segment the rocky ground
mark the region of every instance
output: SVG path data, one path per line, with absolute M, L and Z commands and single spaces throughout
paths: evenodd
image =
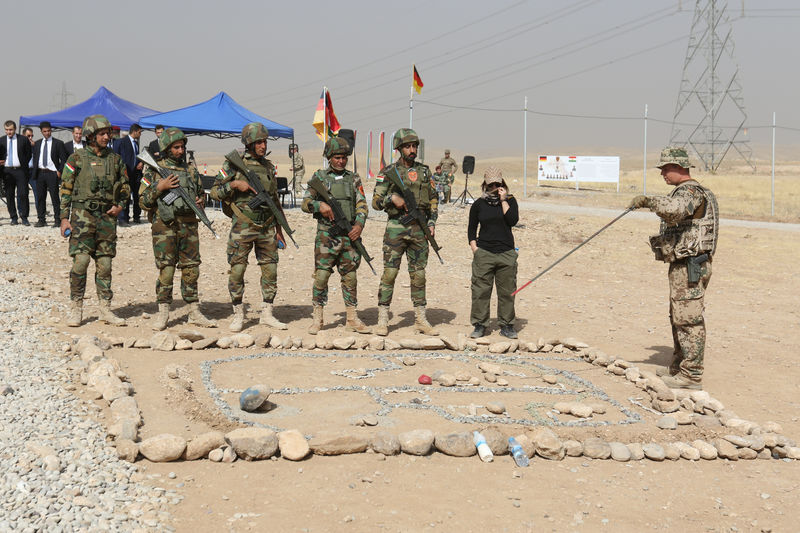
M 6 385 L 1 416 L 4 508 L 0 522 L 7 529 L 131 529 L 169 525 L 178 529 L 339 531 L 476 530 L 524 531 L 672 529 L 722 531 L 778 531 L 794 529 L 793 511 L 800 478 L 797 461 L 775 460 L 740 461 L 616 462 L 575 456 L 552 462 L 536 457 L 527 470 L 515 469 L 507 456 L 485 465 L 476 458 L 456 458 L 437 453 L 425 456 L 367 453 L 292 461 L 137 463 L 120 462 L 104 436 L 113 419 L 103 403 L 77 381 L 77 357 L 62 350 L 74 333 L 123 338 L 151 338 L 148 315 L 156 310 L 152 296 L 155 277 L 147 225 L 120 229 L 119 255 L 114 263 L 115 308 L 130 322 L 125 329 L 98 325 L 91 282 L 86 305 L 88 320 L 78 331 L 65 329 L 58 322 L 67 291 L 67 247 L 51 228 L 10 227 L 0 218 L 1 326 L 5 332 L 0 381 Z M 799 375 L 793 359 L 800 345 L 795 295 L 799 251 L 796 232 L 725 225 L 707 301 L 709 330 L 706 390 L 747 420 L 776 421 L 790 438 L 800 435 L 797 413 Z M 664 266 L 652 262 L 645 238 L 657 225 L 652 216 L 636 214 L 623 220 L 522 293 L 516 302 L 522 339 L 576 337 L 649 371 L 666 362 L 670 349 Z M 221 353 L 190 350 L 166 353 L 130 347 L 111 348 L 144 411 L 143 439 L 168 431 L 186 438 L 217 427 L 223 420 L 189 416 L 173 406 L 162 375 L 171 361 L 192 368 Z M 452 207 L 443 213 L 437 234 L 446 264 L 431 263 L 428 271 L 431 320 L 453 339 L 468 331 L 469 252 L 465 240 L 466 211 Z M 520 252 L 520 280 L 529 279 L 608 221 L 597 214 L 545 212 L 526 204 L 516 236 Z M 282 251 L 276 314 L 291 324 L 287 335 L 302 338 L 310 322 L 311 222 L 295 210 L 288 214 L 302 249 Z M 225 328 L 230 318 L 225 282 L 224 241 L 213 241 L 204 228 L 200 286 L 205 310 Z M 391 339 L 412 338 L 407 273 L 398 278 Z M 365 269 L 360 277 L 362 317 L 374 324 L 377 280 Z M 381 222 L 372 219 L 364 234 L 380 274 Z M 645 455 L 661 454 L 654 446 L 669 429 L 642 428 L 638 440 L 648 445 Z M 327 320 L 341 324 L 343 309 L 334 274 Z M 257 301 L 257 268 L 250 264 L 245 301 Z M 593 432 L 603 443 L 621 441 L 621 432 L 604 427 Z M 181 330 L 185 309 L 177 302 L 170 330 Z M 252 311 L 247 331 L 255 338 L 263 334 Z M 332 340 L 344 335 L 335 323 L 322 332 Z M 214 216 L 219 235 L 225 235 L 226 219 Z

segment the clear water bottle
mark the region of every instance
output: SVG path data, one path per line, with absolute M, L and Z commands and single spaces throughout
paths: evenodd
M 521 467 L 525 467 L 529 466 L 529 459 L 527 455 L 519 443 L 515 439 L 513 436 L 508 438 L 510 452 L 513 457 L 516 464 Z
M 493 454 L 490 448 L 486 442 L 485 438 L 479 431 L 474 431 L 473 434 L 474 442 L 477 449 L 478 454 L 480 458 L 483 462 L 493 462 Z

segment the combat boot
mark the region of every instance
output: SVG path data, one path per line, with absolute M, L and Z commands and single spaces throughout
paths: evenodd
M 288 329 L 288 326 L 284 323 L 275 318 L 273 314 L 273 304 L 265 302 L 263 305 L 262 311 L 259 323 L 270 327 L 275 329 L 284 330 Z
M 70 300 L 70 304 L 68 312 L 67 317 L 66 325 L 70 327 L 80 327 L 82 320 L 82 300 Z
M 439 334 L 438 330 L 434 329 L 428 321 L 426 317 L 426 310 L 425 306 L 414 306 L 415 314 L 414 330 L 425 335 L 438 336 Z
M 188 323 L 202 327 L 212 328 L 216 327 L 216 323 L 205 316 L 201 311 L 199 307 L 199 302 L 193 302 L 188 304 L 189 310 L 187 318 Z
M 374 334 L 381 336 L 388 336 L 389 314 L 389 306 L 378 305 L 378 322 L 374 330 Z
M 233 332 L 238 332 L 242 331 L 243 327 L 244 319 L 244 306 L 241 302 L 240 304 L 233 304 L 233 318 L 228 329 Z
M 346 306 L 346 322 L 345 331 L 353 331 L 362 334 L 369 334 L 372 330 L 364 324 L 358 317 L 356 307 L 354 306 Z
M 110 300 L 105 300 L 101 299 L 99 302 L 99 319 L 110 325 L 117 326 L 126 326 L 125 320 L 115 315 L 111 310 L 110 304 Z
M 323 318 L 323 311 L 324 307 L 320 305 L 314 305 L 312 313 L 312 324 L 308 331 L 312 335 L 316 335 L 322 328 L 324 323 Z
M 674 376 L 678 374 L 680 370 L 679 368 L 676 368 L 671 365 L 668 367 L 661 367 L 657 368 L 655 372 L 658 377 L 670 376 Z
M 700 381 L 694 381 L 682 374 L 679 373 L 673 376 L 666 375 L 661 377 L 662 381 L 671 389 L 679 389 L 702 390 L 702 385 Z
M 169 318 L 169 313 L 170 303 L 158 303 L 158 311 L 154 318 L 154 321 L 152 327 L 153 331 L 161 331 L 166 329 Z

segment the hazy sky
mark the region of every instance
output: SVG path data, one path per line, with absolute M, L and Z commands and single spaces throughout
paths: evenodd
M 425 86 L 414 107 L 414 126 L 433 151 L 449 146 L 459 155 L 518 155 L 522 152 L 523 98 L 528 95 L 530 110 L 564 114 L 640 117 L 647 102 L 651 118 L 672 120 L 695 3 L 662 0 L 456 1 L 443 0 L 304 2 L 225 1 L 141 2 L 17 2 L 4 10 L 6 41 L 15 47 L 4 54 L 2 115 L 4 119 L 57 110 L 64 82 L 74 104 L 87 98 L 101 85 L 138 104 L 164 111 L 200 102 L 223 90 L 251 110 L 293 128 L 302 151 L 320 152 L 322 148 L 310 124 L 323 85 L 329 87 L 341 125 L 358 130 L 360 150 L 369 130 L 390 132 L 409 123 L 408 102 L 412 63 L 416 63 Z M 793 0 L 730 1 L 726 3 L 731 16 L 749 129 L 759 157 L 772 137 L 768 126 L 775 110 L 780 125 L 799 129 L 778 131 L 779 144 L 800 144 L 800 108 L 797 104 L 798 75 L 792 59 L 800 48 L 800 6 Z M 641 147 L 642 120 L 600 120 L 528 115 L 528 155 L 571 147 Z M 657 147 L 668 142 L 670 126 L 650 121 L 648 146 Z M 443 106 L 477 107 L 499 111 L 459 109 Z M 211 143 L 192 141 L 196 147 L 215 145 Z

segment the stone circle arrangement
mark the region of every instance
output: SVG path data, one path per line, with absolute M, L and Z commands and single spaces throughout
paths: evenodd
M 113 421 L 107 429 L 120 458 L 134 463 L 140 456 L 154 462 L 207 459 L 216 462 L 272 459 L 303 460 L 313 455 L 334 455 L 360 453 L 426 455 L 436 452 L 455 457 L 476 456 L 472 430 L 480 430 L 494 455 L 508 455 L 508 436 L 514 436 L 529 456 L 558 461 L 568 456 L 619 461 L 709 460 L 800 459 L 800 449 L 775 422 L 758 423 L 741 418 L 705 391 L 670 390 L 658 376 L 572 338 L 543 340 L 537 342 L 472 340 L 460 333 L 455 342 L 446 337 L 395 340 L 381 337 L 304 338 L 264 334 L 255 337 L 247 333 L 216 338 L 191 328 L 177 332 L 161 331 L 148 338 L 100 338 L 91 335 L 73 336 L 73 342 L 62 347 L 64 354 L 72 359 L 67 367 L 98 399 L 108 403 Z M 338 361 L 360 358 L 375 362 L 376 366 L 332 370 L 329 374 L 353 384 L 309 387 L 288 387 L 272 390 L 264 384 L 248 391 L 258 399 L 254 407 L 267 399 L 322 392 L 359 391 L 369 396 L 375 404 L 375 412 L 355 417 L 350 423 L 361 426 L 378 426 L 381 417 L 397 409 L 421 409 L 447 420 L 469 426 L 462 432 L 441 433 L 424 427 L 396 434 L 382 429 L 369 436 L 343 431 L 321 431 L 309 436 L 293 428 L 282 428 L 256 420 L 224 397 L 237 396 L 245 390 L 219 386 L 213 378 L 214 367 L 250 360 L 280 358 L 334 358 Z M 165 433 L 139 441 L 139 431 L 143 421 L 129 377 L 107 352 L 119 346 L 164 351 L 213 348 L 265 351 L 204 361 L 201 365 L 202 382 L 222 415 L 241 427 L 225 433 L 213 431 L 187 438 Z M 608 442 L 595 436 L 580 440 L 560 439 L 552 427 L 590 427 L 640 423 L 643 417 L 573 371 L 550 366 L 554 361 L 605 368 L 604 372 L 641 390 L 640 396 L 627 398 L 631 405 L 659 417 L 655 425 L 667 437 L 657 442 Z M 470 405 L 463 413 L 427 402 L 426 391 L 480 392 L 546 395 L 575 401 L 530 402 L 526 416 L 511 417 L 502 401 L 487 402 L 485 406 Z M 420 364 L 450 362 L 474 368 L 453 373 L 433 372 L 430 385 L 363 385 L 363 381 Z M 668 432 L 681 426 L 701 428 L 720 435 L 710 440 L 670 441 Z M 172 363 L 164 368 L 165 381 L 176 389 L 191 389 L 189 369 Z M 391 401 L 391 395 L 410 391 L 423 397 L 414 401 Z M 501 429 L 503 425 L 522 426 L 518 436 Z M 539 385 L 513 384 L 514 380 L 539 379 Z M 610 410 L 617 414 L 613 419 L 601 419 Z

